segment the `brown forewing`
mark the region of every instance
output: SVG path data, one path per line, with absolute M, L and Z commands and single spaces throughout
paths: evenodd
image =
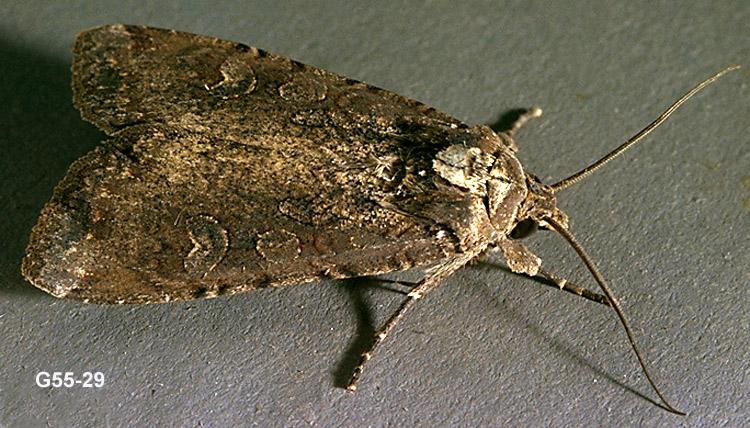
M 143 27 L 113 25 L 82 32 L 76 41 L 73 71 L 75 102 L 84 117 L 112 136 L 103 145 L 75 162 L 57 188 L 34 227 L 22 271 L 33 284 L 55 295 L 102 303 L 145 303 L 210 297 L 264 287 L 277 287 L 331 277 L 338 278 L 383 273 L 436 262 L 458 251 L 455 231 L 421 214 L 434 210 L 435 203 L 460 206 L 468 201 L 436 189 L 432 163 L 437 152 L 453 144 L 474 144 L 483 136 L 443 113 L 404 97 L 257 49 L 204 36 Z

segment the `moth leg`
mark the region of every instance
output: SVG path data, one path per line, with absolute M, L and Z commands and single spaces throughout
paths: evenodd
M 611 306 L 609 299 L 605 296 L 583 287 L 581 287 L 561 277 L 559 277 L 551 273 L 540 268 L 537 273 L 536 277 L 544 279 L 553 283 L 562 290 L 572 293 L 590 300 L 607 306 Z
M 541 268 L 541 260 L 528 250 L 525 246 L 521 245 L 516 241 L 508 241 L 502 240 L 499 245 L 491 247 L 471 261 L 479 260 L 482 261 L 488 259 L 490 254 L 499 250 L 503 250 L 508 264 L 512 272 L 548 281 L 563 290 L 607 306 L 611 306 L 607 297 L 580 286 Z
M 512 273 L 523 274 L 535 278 L 539 278 L 551 282 L 567 292 L 575 294 L 584 298 L 607 306 L 611 306 L 606 296 L 577 285 L 542 268 L 542 260 L 533 253 L 524 245 L 515 240 L 500 240 L 497 244 L 481 254 L 476 259 L 486 259 L 490 253 L 501 250 L 505 256 L 505 260 Z
M 420 284 L 420 282 L 410 282 L 398 280 L 380 279 L 377 281 L 391 285 L 389 286 L 383 286 L 385 289 L 399 293 L 406 294 L 414 288 Z
M 479 253 L 467 253 L 451 259 L 451 260 L 428 271 L 427 275 L 407 294 L 407 298 L 395 312 L 391 316 L 381 328 L 374 333 L 372 342 L 369 349 L 361 355 L 359 363 L 355 369 L 346 389 L 352 392 L 357 390 L 356 384 L 362 374 L 364 366 L 372 357 L 374 352 L 378 346 L 398 324 L 408 310 L 413 307 L 415 303 L 437 287 L 442 281 L 475 257 Z
M 532 252 L 523 244 L 518 240 L 512 240 L 505 238 L 501 238 L 495 245 L 500 248 L 505 258 L 507 264 L 513 273 L 522 273 L 531 276 L 536 276 L 542 263 L 541 259 Z
M 513 123 L 508 130 L 496 132 L 497 135 L 510 150 L 514 152 L 518 152 L 518 147 L 514 140 L 514 136 L 530 119 L 541 116 L 542 110 L 537 107 L 532 107 L 519 116 Z
M 542 109 L 536 106 L 527 110 L 525 113 L 521 114 L 511 126 L 510 129 L 504 132 L 508 137 L 512 138 L 530 119 L 542 116 Z

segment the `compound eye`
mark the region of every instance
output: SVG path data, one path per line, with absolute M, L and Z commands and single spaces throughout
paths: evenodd
M 538 223 L 534 220 L 530 218 L 526 218 L 518 223 L 516 225 L 510 233 L 509 235 L 511 239 L 522 239 L 527 237 L 537 231 L 538 227 Z

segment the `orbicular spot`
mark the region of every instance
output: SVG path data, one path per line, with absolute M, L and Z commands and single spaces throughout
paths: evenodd
M 288 101 L 297 102 L 318 102 L 322 101 L 326 98 L 328 87 L 323 83 L 316 80 L 302 79 L 298 78 L 292 80 L 292 81 L 284 84 L 279 87 L 279 93 L 282 98 Z
M 301 243 L 297 235 L 282 229 L 270 230 L 259 235 L 256 244 L 256 249 L 259 254 L 268 261 L 277 262 L 283 262 L 296 259 L 301 254 Z
M 253 92 L 257 86 L 257 80 L 256 75 L 250 64 L 250 57 L 247 55 L 235 55 L 226 59 L 221 65 L 219 70 L 223 78 L 220 82 L 206 87 L 210 93 L 225 99 L 238 97 Z
M 208 215 L 199 215 L 188 218 L 185 223 L 189 239 L 193 242 L 193 247 L 185 257 L 183 263 L 185 269 L 188 273 L 204 277 L 219 264 L 226 254 L 229 246 L 229 239 L 227 230 L 221 226 L 217 219 Z

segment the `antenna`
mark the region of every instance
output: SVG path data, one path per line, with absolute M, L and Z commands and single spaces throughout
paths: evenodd
M 684 95 L 667 109 L 655 120 L 624 143 L 597 161 L 578 172 L 550 186 L 554 192 L 564 189 L 588 176 L 613 159 L 617 157 L 634 145 L 665 121 L 669 116 L 695 94 L 727 73 L 740 68 L 740 65 L 734 65 L 724 69 L 700 83 Z
M 607 284 L 603 276 L 590 257 L 569 231 L 561 224 L 550 217 L 545 217 L 543 220 L 551 226 L 556 231 L 572 246 L 593 276 L 605 294 L 623 326 L 629 341 L 639 363 L 649 383 L 665 406 L 666 410 L 679 415 L 685 415 L 685 413 L 678 410 L 671 405 L 665 398 L 654 382 L 648 370 L 644 359 L 638 346 L 631 328 L 618 301 L 610 288 Z

